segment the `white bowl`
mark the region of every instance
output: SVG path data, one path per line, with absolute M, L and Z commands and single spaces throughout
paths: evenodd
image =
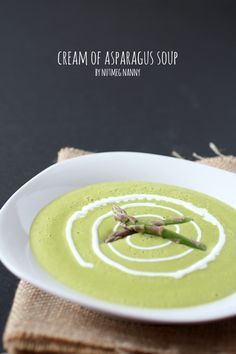
M 196 190 L 214 197 L 236 208 L 236 175 L 228 172 L 187 161 L 158 155 L 132 152 L 109 152 L 83 156 L 58 163 L 48 168 L 36 176 L 20 188 L 6 203 L 2 208 L 0 212 L 0 259 L 9 270 L 17 276 L 48 292 L 81 304 L 95 310 L 132 319 L 154 322 L 180 323 L 189 322 L 199 322 L 228 317 L 236 314 L 236 293 L 221 300 L 208 304 L 186 308 L 170 309 L 144 309 L 107 303 L 78 293 L 63 285 L 47 274 L 34 258 L 29 247 L 29 232 L 32 221 L 41 208 L 59 196 L 74 189 L 100 182 L 132 180 L 141 180 L 171 184 Z

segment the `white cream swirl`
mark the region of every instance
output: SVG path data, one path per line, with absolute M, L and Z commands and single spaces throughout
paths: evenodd
M 160 195 L 152 194 L 129 194 L 131 195 L 117 196 L 113 196 L 94 201 L 86 205 L 80 210 L 75 212 L 69 219 L 66 225 L 66 238 L 69 246 L 75 258 L 82 267 L 92 268 L 94 264 L 86 261 L 82 258 L 78 250 L 75 246 L 72 235 L 72 230 L 73 222 L 79 218 L 85 217 L 88 212 L 94 209 L 111 203 L 128 202 L 132 201 L 132 203 L 122 205 L 122 208 L 139 207 L 146 206 L 144 207 L 160 208 L 169 210 L 179 215 L 184 215 L 176 209 L 165 206 L 149 202 L 152 201 L 163 201 L 182 206 L 200 216 L 207 222 L 217 227 L 218 231 L 218 239 L 216 244 L 206 256 L 200 260 L 185 268 L 170 272 L 145 271 L 132 269 L 132 268 L 125 266 L 111 259 L 105 254 L 102 251 L 99 244 L 98 230 L 101 223 L 107 218 L 112 217 L 112 212 L 110 211 L 102 215 L 96 219 L 92 226 L 92 248 L 97 257 L 105 263 L 126 273 L 137 276 L 158 277 L 167 277 L 180 278 L 190 273 L 207 267 L 208 263 L 214 260 L 223 248 L 225 241 L 225 233 L 222 225 L 213 215 L 209 213 L 207 209 L 197 207 L 191 203 L 182 200 Z M 181 258 L 189 254 L 195 250 L 189 249 L 177 255 L 159 258 L 140 258 L 130 257 L 118 251 L 112 244 L 108 244 L 108 246 L 113 253 L 129 262 L 163 262 Z M 131 242 L 131 235 L 125 239 L 129 246 L 144 250 L 146 251 L 168 246 L 172 243 L 169 241 L 157 246 L 145 247 L 137 246 Z M 200 228 L 193 220 L 191 224 L 195 227 L 197 234 L 197 241 L 201 239 L 202 233 Z M 138 217 L 144 216 L 161 217 L 157 214 L 143 214 Z M 147 200 L 147 202 L 142 202 L 134 203 L 134 201 L 140 201 Z M 179 227 L 177 224 L 176 228 L 176 232 L 179 232 Z M 114 230 L 120 225 L 116 224 Z

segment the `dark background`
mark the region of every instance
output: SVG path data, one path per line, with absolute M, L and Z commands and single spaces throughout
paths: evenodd
M 236 60 L 236 34 L 234 1 L 132 1 L 91 1 L 87 0 L 79 1 L 23 1 L 0 1 L 0 155 L 1 167 L 0 196 L 2 205 L 14 191 L 30 178 L 53 162 L 58 149 L 63 146 L 74 146 L 95 151 L 130 150 L 170 154 L 173 148 L 189 159 L 194 150 L 203 155 L 209 155 L 208 142 L 213 141 L 228 154 L 236 154 L 235 138 L 236 118 L 235 94 L 236 84 L 235 66 Z M 92 68 L 62 67 L 57 66 L 57 54 L 58 50 L 178 50 L 179 56 L 176 67 L 144 67 L 140 78 L 94 78 Z M 17 280 L 0 264 L 0 328 L 2 332 L 12 300 Z

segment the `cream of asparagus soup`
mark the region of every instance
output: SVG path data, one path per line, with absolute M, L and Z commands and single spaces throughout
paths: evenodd
M 41 210 L 34 220 L 30 232 L 30 241 L 33 252 L 39 263 L 58 281 L 82 294 L 113 303 L 131 306 L 155 308 L 169 308 L 184 307 L 209 303 L 236 292 L 236 210 L 209 196 L 188 189 L 162 184 L 130 181 L 97 184 L 78 189 L 59 197 Z

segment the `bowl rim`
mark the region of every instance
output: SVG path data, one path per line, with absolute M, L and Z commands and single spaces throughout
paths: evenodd
M 10 271 L 18 277 L 47 292 L 85 306 L 91 309 L 107 314 L 130 319 L 148 322 L 163 323 L 193 323 L 210 321 L 220 319 L 227 318 L 236 314 L 236 293 L 228 296 L 220 300 L 206 304 L 191 307 L 164 309 L 142 308 L 122 305 L 111 303 L 82 294 L 60 284 L 61 291 L 54 287 L 55 279 L 50 286 L 46 285 L 21 270 L 14 267 L 4 254 L 0 246 L 0 260 Z M 54 164 L 46 168 L 21 186 L 6 202 L 2 207 L 0 211 L 0 225 L 8 209 L 18 196 L 21 193 L 33 182 L 45 175 L 52 170 L 60 169 L 75 163 L 75 161 L 80 161 L 85 160 L 93 162 L 94 159 L 106 158 L 112 155 L 116 156 L 120 155 L 125 156 L 132 155 L 132 157 L 144 157 L 149 156 L 160 159 L 176 161 L 180 164 L 191 166 L 195 166 L 206 173 L 213 171 L 223 177 L 227 176 L 236 180 L 236 176 L 234 173 L 222 170 L 217 168 L 199 164 L 186 160 L 180 160 L 172 157 L 161 155 L 139 152 L 117 151 L 106 152 L 90 154 L 71 158 Z M 0 233 L 0 241 L 4 240 Z M 215 310 L 221 308 L 220 312 Z

